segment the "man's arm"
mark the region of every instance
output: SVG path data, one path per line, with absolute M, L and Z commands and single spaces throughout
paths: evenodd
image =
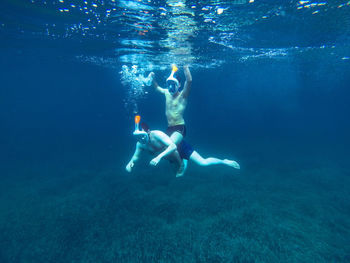
M 162 158 L 167 156 L 171 154 L 176 151 L 177 148 L 173 141 L 169 138 L 169 136 L 164 133 L 160 131 L 153 131 L 153 138 L 160 142 L 164 145 L 168 147 L 167 148 L 157 156 L 150 161 L 150 164 L 156 166 Z
M 136 148 L 134 153 L 131 159 L 128 164 L 127 163 L 126 169 L 128 172 L 132 172 L 131 171 L 133 167 L 135 162 L 139 159 L 139 155 L 142 149 L 141 145 L 138 141 L 136 144 Z
M 152 82 L 155 89 L 159 92 L 164 94 L 165 93 L 165 89 L 161 88 L 155 80 L 154 75 L 155 75 L 153 72 L 151 73 L 150 74 L 152 78 Z
M 192 84 L 192 78 L 191 73 L 188 66 L 186 66 L 188 65 L 184 66 L 184 72 L 186 79 L 184 86 L 184 88 L 182 92 L 182 96 L 185 98 L 187 98 L 190 92 Z

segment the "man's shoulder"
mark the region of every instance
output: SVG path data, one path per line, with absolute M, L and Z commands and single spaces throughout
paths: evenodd
M 172 98 L 172 96 L 168 90 L 169 89 L 164 89 L 164 92 L 163 93 L 166 98 Z
M 139 142 L 136 143 L 136 148 L 142 150 L 146 149 L 144 148 L 146 147 Z

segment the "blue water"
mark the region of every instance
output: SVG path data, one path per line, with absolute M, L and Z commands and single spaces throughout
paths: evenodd
M 350 127 L 349 117 L 350 49 L 350 4 L 346 1 L 229 1 L 87 1 L 5 1 L 0 11 L 0 181 L 0 262 L 305 262 L 350 262 L 350 171 L 349 167 Z M 241 164 L 240 171 L 221 166 L 201 167 L 191 163 L 185 176 L 176 179 L 174 167 L 164 160 L 156 167 L 149 166 L 150 156 L 144 155 L 130 175 L 124 169 L 134 151 L 133 120 L 136 112 L 154 129 L 166 130 L 165 99 L 150 87 L 134 85 L 122 79 L 122 66 L 135 67 L 144 74 L 154 71 L 159 85 L 164 85 L 172 63 L 179 65 L 179 78 L 184 80 L 182 66 L 188 63 L 194 80 L 184 117 L 187 128 L 187 139 L 201 155 L 233 159 Z

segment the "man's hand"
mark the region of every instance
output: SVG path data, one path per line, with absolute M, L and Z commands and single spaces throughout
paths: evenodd
M 154 158 L 150 161 L 150 165 L 156 166 L 159 162 L 161 160 L 157 157 Z
M 154 85 L 155 80 L 154 76 L 155 78 L 155 74 L 156 73 L 153 72 L 149 73 L 149 74 L 147 78 L 150 80 L 150 85 L 153 84 Z
M 132 161 L 131 161 L 127 164 L 126 169 L 126 171 L 128 172 L 132 172 L 131 171 L 134 166 L 134 162 Z

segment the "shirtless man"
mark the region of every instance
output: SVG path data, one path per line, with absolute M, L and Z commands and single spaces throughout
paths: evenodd
M 163 157 L 173 158 L 178 161 L 178 154 L 186 163 L 187 168 L 187 161 L 191 160 L 201 166 L 206 166 L 220 164 L 226 165 L 233 168 L 240 169 L 239 165 L 236 161 L 225 159 L 219 159 L 214 157 L 204 158 L 197 152 L 185 141 L 183 140 L 178 147 L 172 141 L 169 136 L 161 131 L 157 130 L 149 130 L 148 126 L 142 123 L 142 131 L 137 130 L 133 133 L 137 140 L 135 152 L 126 167 L 126 171 L 130 172 L 134 166 L 134 164 L 139 158 L 140 153 L 145 150 L 151 153 L 156 153 L 160 152 L 157 156 L 150 161 L 150 165 L 156 166 Z M 183 176 L 185 172 L 185 168 L 176 174 L 176 178 L 177 177 Z
M 167 135 L 162 132 L 157 130 L 153 131 L 149 130 L 148 125 L 144 123 L 141 123 L 142 130 L 139 130 L 139 119 L 137 115 L 135 119 L 137 122 L 133 134 L 137 140 L 135 152 L 126 167 L 126 171 L 130 172 L 134 165 L 134 162 L 139 159 L 139 155 L 142 150 L 148 151 L 153 154 L 157 153 L 159 154 L 150 161 L 150 165 L 156 166 L 162 158 L 167 157 L 172 154 L 172 158 L 177 162 L 179 169 L 177 175 L 183 173 L 183 162 L 176 150 L 177 148 L 173 141 Z
M 167 80 L 167 84 L 168 88 L 161 88 L 158 84 L 154 79 L 154 73 L 151 75 L 153 79 L 153 85 L 157 91 L 165 95 L 166 103 L 166 114 L 168 125 L 166 133 L 176 145 L 180 144 L 180 143 L 186 134 L 185 120 L 184 122 L 183 114 L 187 104 L 187 99 L 191 89 L 192 77 L 188 66 L 184 66 L 184 72 L 186 79 L 183 90 L 180 90 L 181 83 L 173 76 L 177 70 L 177 66 L 173 65 L 172 73 Z

